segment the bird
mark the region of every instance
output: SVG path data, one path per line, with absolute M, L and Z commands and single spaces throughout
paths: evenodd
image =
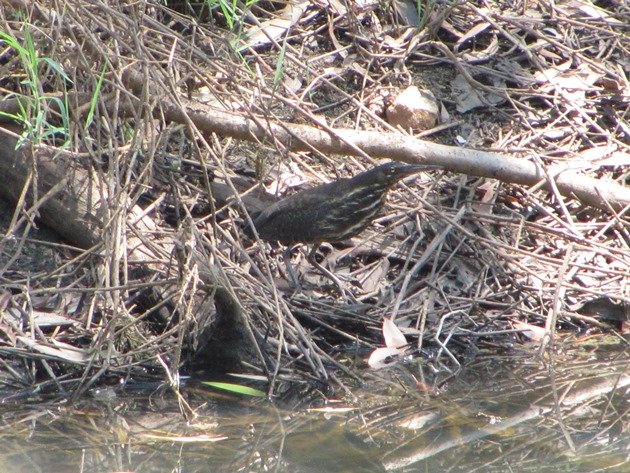
M 308 258 L 320 271 L 324 270 L 314 259 L 315 250 L 323 242 L 335 243 L 346 240 L 361 233 L 378 215 L 384 205 L 388 191 L 401 179 L 419 172 L 440 168 L 432 165 L 409 165 L 394 160 L 377 166 L 358 174 L 351 178 L 342 179 L 303 190 L 284 198 L 269 206 L 252 220 L 259 238 L 266 241 L 277 241 L 290 248 L 299 243 L 311 244 L 315 245 Z M 287 264 L 287 269 L 292 280 L 297 281 L 291 267 Z M 285 252 L 285 264 L 289 263 Z
M 311 244 L 325 242 L 333 243 L 342 241 L 357 235 L 363 231 L 379 213 L 385 202 L 387 193 L 391 187 L 403 178 L 419 172 L 439 168 L 431 165 L 410 165 L 392 161 L 375 167 L 350 178 L 342 179 L 300 191 L 285 198 L 269 206 L 254 219 L 253 223 L 260 238 L 267 241 L 278 241 L 284 245 L 303 243 Z

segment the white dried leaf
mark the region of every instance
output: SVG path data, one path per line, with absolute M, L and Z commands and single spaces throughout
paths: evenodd
M 393 362 L 397 360 L 402 351 L 400 349 L 387 347 L 382 347 L 374 350 L 371 354 L 368 360 L 368 364 L 370 368 L 375 369 L 381 369 L 390 366 Z
M 397 349 L 406 346 L 408 343 L 405 336 L 390 318 L 385 317 L 383 323 L 382 329 L 386 347 L 391 348 L 395 348 Z

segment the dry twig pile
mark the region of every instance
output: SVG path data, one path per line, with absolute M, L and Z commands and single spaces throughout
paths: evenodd
M 214 343 L 248 344 L 251 362 L 265 362 L 271 376 L 291 365 L 323 382 L 334 376 L 331 367 L 346 368 L 334 355 L 334 347 L 345 342 L 381 345 L 380 324 L 385 315 L 419 330 L 421 338 L 431 338 L 441 322 L 443 337 L 451 333 L 479 345 L 512 343 L 514 323 L 538 324 L 551 334 L 557 325 L 592 328 L 594 312 L 627 312 L 630 257 L 628 169 L 629 157 L 627 46 L 622 40 L 630 12 L 618 1 L 606 12 L 582 2 L 530 2 L 519 12 L 500 2 L 484 7 L 468 2 L 435 5 L 418 17 L 378 4 L 356 10 L 336 2 L 294 2 L 275 12 L 261 2 L 230 32 L 217 10 L 179 13 L 152 2 L 73 2 L 53 11 L 46 2 L 13 1 L 0 14 L 3 33 L 0 111 L 22 126 L 16 133 L 2 132 L 2 169 L 12 177 L 1 184 L 3 194 L 18 205 L 1 241 L 4 320 L 0 332 L 0 353 L 13 372 L 3 382 L 31 386 L 43 368 L 47 385 L 80 393 L 107 375 L 137 375 L 134 365 L 161 367 L 173 377 L 215 313 L 228 321 L 203 342 L 213 357 Z M 243 236 L 248 211 L 266 205 L 258 200 L 232 199 L 226 208 L 223 197 L 242 187 L 242 176 L 254 177 L 281 194 L 291 184 L 310 185 L 361 171 L 383 157 L 441 165 L 445 171 L 398 187 L 389 200 L 388 212 L 348 250 L 334 247 L 326 258 L 353 290 L 360 304 L 346 304 L 307 266 L 304 292 L 292 297 L 278 289 L 283 270 L 274 252 Z M 430 89 L 442 105 L 442 124 L 418 136 L 395 129 L 383 119 L 390 97 L 412 83 Z M 43 244 L 31 238 L 35 217 L 53 227 L 71 246 Z M 53 249 L 47 269 L 26 266 L 21 256 L 28 247 Z M 17 359 L 26 359 L 38 369 L 15 370 Z M 241 328 L 232 340 L 231 323 Z

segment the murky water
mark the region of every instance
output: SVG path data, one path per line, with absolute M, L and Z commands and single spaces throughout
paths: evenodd
M 404 370 L 408 379 L 416 375 L 414 365 L 372 375 L 365 389 L 355 389 L 356 399 L 327 403 L 314 409 L 295 412 L 275 407 L 265 400 L 240 399 L 230 395 L 213 396 L 196 393 L 184 393 L 198 416 L 187 423 L 173 397 L 164 392 L 102 396 L 107 400 L 85 402 L 70 408 L 58 402 L 47 405 L 0 405 L 3 427 L 0 472 L 102 472 L 123 471 L 146 472 L 204 472 L 267 471 L 300 472 L 378 472 L 382 471 L 445 472 L 552 472 L 630 471 L 630 371 L 628 349 L 603 355 L 581 354 L 554 360 L 553 367 L 531 359 L 491 358 L 477 360 L 437 390 L 428 393 L 420 383 L 414 386 L 400 381 Z

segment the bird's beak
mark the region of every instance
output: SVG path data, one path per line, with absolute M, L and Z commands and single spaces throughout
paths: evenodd
M 419 165 L 411 164 L 407 166 L 409 167 L 404 168 L 405 170 L 405 174 L 411 175 L 416 173 L 443 169 L 442 166 L 434 165 Z
M 436 165 L 422 165 L 410 164 L 409 166 L 413 167 L 416 172 L 418 172 L 434 170 L 442 169 L 442 166 Z

